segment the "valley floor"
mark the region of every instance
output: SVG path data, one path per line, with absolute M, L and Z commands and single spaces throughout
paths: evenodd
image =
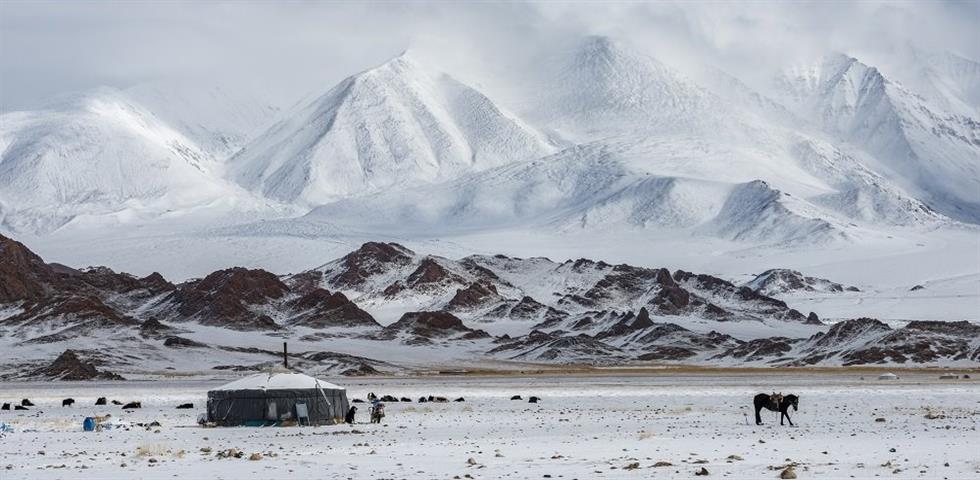
M 29 412 L 3 411 L 0 420 L 15 429 L 0 441 L 0 472 L 5 480 L 85 477 L 92 478 L 471 478 L 693 478 L 695 470 L 705 467 L 713 478 L 777 478 L 781 466 L 794 463 L 798 478 L 975 478 L 980 475 L 980 460 L 975 451 L 980 423 L 980 380 L 938 380 L 938 372 L 900 372 L 900 381 L 880 381 L 870 372 L 837 370 L 798 372 L 781 370 L 767 373 L 722 370 L 715 372 L 586 376 L 394 377 L 338 380 L 353 398 L 364 398 L 368 392 L 415 398 L 430 395 L 465 398 L 466 402 L 437 404 L 391 403 L 383 425 L 367 425 L 367 407 L 358 412 L 358 425 L 309 428 L 199 428 L 194 419 L 203 410 L 207 390 L 222 382 L 197 380 L 87 384 L 57 382 L 0 384 L 0 396 L 4 402 L 30 397 L 39 407 Z M 764 426 L 754 426 L 750 404 L 753 394 L 774 391 L 800 395 L 800 410 L 792 413 L 796 427 L 780 426 L 776 413 L 763 413 Z M 134 427 L 91 433 L 82 432 L 83 417 L 110 413 L 121 422 L 160 422 L 160 428 Z M 127 414 L 115 406 L 93 407 L 98 395 L 124 401 L 141 400 L 145 408 Z M 243 458 L 217 459 L 216 452 L 233 447 L 245 453 Z M 513 395 L 542 397 L 540 404 L 508 400 Z M 174 410 L 177 403 L 194 402 L 195 410 Z M 78 401 L 73 408 L 59 406 L 66 396 Z M 263 453 L 262 460 L 248 461 L 251 453 Z

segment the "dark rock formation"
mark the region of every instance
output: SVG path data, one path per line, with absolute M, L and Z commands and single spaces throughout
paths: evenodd
M 838 293 L 846 291 L 860 292 L 857 287 L 850 286 L 846 287 L 838 283 L 825 279 L 814 277 L 805 276 L 801 272 L 789 269 L 771 269 L 764 272 L 745 284 L 749 288 L 758 293 L 771 296 L 794 292 L 815 292 Z
M 243 268 L 232 268 L 215 272 L 201 280 L 188 282 L 180 285 L 168 298 L 176 307 L 177 319 L 186 320 L 194 320 L 204 325 L 219 326 L 237 330 L 274 330 L 280 328 L 268 315 L 254 311 L 248 307 L 255 305 L 267 304 L 272 300 L 281 299 L 288 291 L 288 287 L 276 276 L 263 270 L 251 270 Z
M 488 303 L 494 302 L 500 300 L 496 287 L 491 284 L 487 284 L 480 282 L 474 282 L 464 289 L 457 289 L 455 294 L 448 304 L 449 310 L 465 310 L 483 306 Z
M 334 284 L 347 288 L 353 288 L 362 285 L 366 279 L 374 275 L 385 272 L 395 266 L 403 266 L 411 263 L 414 252 L 396 243 L 369 242 L 362 245 L 359 249 L 352 252 L 341 259 L 342 270 L 332 280 Z
M 534 330 L 529 334 L 514 341 L 502 344 L 487 352 L 492 355 L 502 355 L 509 359 L 529 361 L 542 361 L 566 363 L 605 364 L 624 358 L 623 352 L 617 348 L 584 334 L 573 336 L 566 336 L 559 333 L 550 333 Z
M 384 328 L 381 333 L 382 338 L 392 338 L 400 333 L 426 339 L 455 337 L 462 339 L 469 339 L 490 338 L 489 334 L 481 330 L 475 330 L 465 326 L 459 318 L 447 312 L 439 311 L 407 312 L 396 322 Z
M 172 336 L 166 338 L 163 344 L 164 346 L 172 348 L 205 348 L 208 346 L 206 344 L 185 338 L 177 336 Z
M 304 326 L 314 328 L 339 327 L 368 327 L 377 328 L 381 327 L 370 314 L 361 309 L 340 292 L 333 293 L 321 288 L 314 288 L 304 295 L 287 303 L 288 307 L 297 312 L 289 321 L 289 325 Z
M 55 380 L 77 381 L 82 380 L 125 380 L 121 376 L 110 372 L 100 371 L 91 363 L 83 361 L 79 358 L 75 351 L 69 349 L 65 351 L 60 355 L 48 366 L 34 371 L 29 374 L 30 377 L 37 377 Z

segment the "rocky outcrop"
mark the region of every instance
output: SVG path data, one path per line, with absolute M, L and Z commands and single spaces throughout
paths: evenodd
M 857 287 L 847 286 L 822 278 L 806 276 L 799 271 L 788 269 L 770 269 L 758 275 L 744 285 L 755 292 L 770 296 L 775 296 L 795 292 L 808 292 L 839 293 L 847 291 L 856 292 L 861 291 Z
M 58 287 L 58 276 L 50 266 L 21 243 L 0 234 L 0 304 L 19 302 L 38 302 Z
M 171 336 L 166 338 L 163 344 L 165 347 L 176 348 L 207 348 L 206 344 L 192 340 L 183 337 L 175 336 Z
M 28 340 L 34 343 L 53 343 L 103 330 L 110 331 L 137 326 L 139 321 L 123 315 L 104 303 L 96 296 L 67 294 L 43 299 L 24 308 L 23 312 L 0 321 L 0 325 L 16 327 L 15 336 L 26 337 L 36 333 L 45 332 L 40 336 L 36 336 Z
M 360 308 L 339 291 L 333 293 L 321 288 L 315 288 L 299 298 L 289 301 L 286 305 L 292 310 L 296 312 L 288 321 L 288 325 L 321 329 L 331 327 L 360 327 L 377 328 L 381 327 L 372 316 Z
M 380 338 L 389 339 L 408 336 L 408 342 L 421 343 L 434 339 L 446 339 L 473 340 L 491 337 L 485 331 L 472 329 L 463 324 L 462 320 L 448 312 L 438 311 L 407 312 L 396 322 L 384 328 L 379 335 Z
M 800 339 L 792 339 L 784 337 L 770 337 L 750 340 L 739 345 L 728 349 L 722 353 L 711 358 L 714 359 L 734 359 L 753 362 L 756 361 L 765 361 L 772 363 L 785 359 L 793 349 L 794 344 L 800 342 Z
M 259 356 L 257 363 L 227 367 L 249 369 L 278 364 L 279 352 L 255 349 L 231 350 L 229 345 L 208 345 L 191 339 L 191 323 L 289 338 L 295 334 L 301 342 L 317 342 L 330 338 L 389 341 L 421 346 L 469 341 L 467 349 L 493 348 L 488 355 L 506 359 L 560 363 L 617 364 L 633 361 L 674 362 L 740 362 L 763 365 L 939 364 L 980 361 L 980 326 L 972 323 L 916 321 L 897 329 L 871 318 L 853 319 L 824 328 L 815 312 L 805 316 L 779 300 L 710 275 L 603 263 L 586 259 L 557 263 L 547 259 L 473 255 L 458 261 L 432 256 L 420 256 L 397 244 L 371 243 L 321 268 L 282 278 L 263 270 L 227 269 L 175 286 L 156 273 L 141 278 L 99 267 L 78 270 L 45 262 L 16 241 L 0 236 L 0 293 L 3 297 L 0 335 L 11 338 L 16 346 L 95 340 L 105 345 L 127 344 L 134 349 L 111 357 L 111 362 L 126 363 L 139 348 L 161 355 L 183 349 L 210 348 L 209 352 L 233 351 L 244 356 Z M 804 339 L 782 337 L 744 339 L 701 329 L 708 321 L 764 321 L 768 328 L 778 328 L 781 322 L 804 323 L 821 332 Z M 392 368 L 371 362 L 321 352 L 290 359 L 339 374 L 371 374 Z M 384 328 L 347 296 L 348 291 L 371 308 L 385 307 L 385 301 L 414 306 L 396 322 Z M 531 334 L 493 339 L 484 331 L 470 327 L 474 322 L 527 321 Z M 343 292 L 326 288 L 339 279 L 359 285 Z
M 514 360 L 572 364 L 607 364 L 625 360 L 626 356 L 621 350 L 584 334 L 573 336 L 568 336 L 557 333 L 549 333 L 535 330 L 525 336 L 503 343 L 489 351 L 488 354 Z
M 155 272 L 145 277 L 140 278 L 124 273 L 118 273 L 106 267 L 92 267 L 78 272 L 81 281 L 99 289 L 122 294 L 130 294 L 140 290 L 147 296 L 151 296 L 174 290 L 175 286 L 164 278 L 159 273 Z
M 698 352 L 688 348 L 678 346 L 662 345 L 653 345 L 644 350 L 647 352 L 635 357 L 641 361 L 682 361 L 698 355 Z
M 363 376 L 378 375 L 382 373 L 379 367 L 388 370 L 395 368 L 393 365 L 363 357 L 333 352 L 305 352 L 299 355 L 302 360 L 315 363 L 319 371 L 326 367 L 326 371 L 330 373 L 336 373 L 345 376 Z
M 367 242 L 356 250 L 345 256 L 339 261 L 340 267 L 331 280 L 334 285 L 344 288 L 356 288 L 360 286 L 371 276 L 387 272 L 394 267 L 407 265 L 411 263 L 414 252 L 396 243 Z
M 30 372 L 28 376 L 34 378 L 42 378 L 54 380 L 74 381 L 95 380 L 125 380 L 122 376 L 109 372 L 99 370 L 92 363 L 86 362 L 80 359 L 75 351 L 69 349 L 65 351 L 55 359 L 52 363 L 45 367 Z
M 638 314 L 634 315 L 631 311 L 625 315 L 617 323 L 595 335 L 596 339 L 601 339 L 613 337 L 624 337 L 647 329 L 655 325 L 650 318 L 649 313 L 646 308 L 641 308 Z
M 807 342 L 807 348 L 814 349 L 826 349 L 839 348 L 854 342 L 864 340 L 888 332 L 891 328 L 878 320 L 869 318 L 856 319 L 843 321 L 833 325 L 828 331 L 815 334 Z
M 139 332 L 141 337 L 146 338 L 163 338 L 185 332 L 185 330 L 178 329 L 164 324 L 154 317 L 150 317 L 139 326 Z
M 268 314 L 253 310 L 250 306 L 267 304 L 271 301 L 283 298 L 290 289 L 276 276 L 263 270 L 251 270 L 243 268 L 232 268 L 215 272 L 202 279 L 181 284 L 166 300 L 173 305 L 172 319 L 180 321 L 193 320 L 204 325 L 217 326 L 239 330 L 274 330 L 281 327 Z
M 470 310 L 488 306 L 499 302 L 503 299 L 498 293 L 495 285 L 479 282 L 474 282 L 464 289 L 457 289 L 455 294 L 447 305 L 447 309 L 457 311 Z

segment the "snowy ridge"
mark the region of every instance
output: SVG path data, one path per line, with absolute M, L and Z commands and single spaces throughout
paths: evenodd
M 720 131 L 721 124 L 716 121 L 723 113 L 724 105 L 714 96 L 671 70 L 653 58 L 639 53 L 618 41 L 604 36 L 590 36 L 569 50 L 549 60 L 546 87 L 541 89 L 543 97 L 530 115 L 536 120 L 575 137 L 596 138 L 628 132 L 656 131 L 660 134 L 689 134 L 693 132 Z
M 844 140 L 860 146 L 873 155 L 890 179 L 923 196 L 925 201 L 941 212 L 954 218 L 975 222 L 980 214 L 976 193 L 980 172 L 976 159 L 980 156 L 980 122 L 975 118 L 944 112 L 900 84 L 890 81 L 876 69 L 846 55 L 832 55 L 817 64 L 791 69 L 776 80 L 782 96 L 802 116 L 814 118 L 822 129 Z
M 257 134 L 261 133 L 278 114 L 279 109 L 270 102 L 251 95 L 216 86 L 207 87 L 196 84 L 168 82 L 154 82 L 137 85 L 126 89 L 124 93 L 169 126 L 193 141 L 202 150 L 216 160 L 223 160 L 235 153 Z
M 406 232 L 420 231 L 449 233 L 467 230 L 522 226 L 573 231 L 609 228 L 668 228 L 687 235 L 702 235 L 763 243 L 819 243 L 844 238 L 845 224 L 823 220 L 828 215 L 817 207 L 784 195 L 760 181 L 736 184 L 686 178 L 653 176 L 637 170 L 605 146 L 593 144 L 569 149 L 537 161 L 506 166 L 466 176 L 443 184 L 389 192 L 328 204 L 314 209 L 304 220 L 319 221 L 371 231 Z
M 216 160 L 197 145 L 120 91 L 106 88 L 60 100 L 39 111 L 5 113 L 0 124 L 0 222 L 12 230 L 49 231 L 82 214 L 98 215 L 127 210 L 164 211 L 177 208 L 199 206 L 223 197 L 241 196 L 236 187 L 215 176 Z
M 274 126 L 235 156 L 230 163 L 232 177 L 243 185 L 278 199 L 314 205 L 336 199 L 385 189 L 398 185 L 448 179 L 467 171 L 487 169 L 507 163 L 538 158 L 554 149 L 546 138 L 512 115 L 502 110 L 484 95 L 446 75 L 424 67 L 406 53 L 382 65 L 348 78 L 293 116 Z

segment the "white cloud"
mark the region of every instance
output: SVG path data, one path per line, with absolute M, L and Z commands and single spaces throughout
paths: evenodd
M 405 4 L 379 3 L 155 3 L 15 3 L 8 0 L 0 4 L 0 109 L 24 108 L 56 93 L 104 85 L 125 86 L 152 79 L 182 77 L 264 91 L 283 101 L 329 86 L 349 74 L 378 63 L 410 46 L 424 56 L 474 78 L 506 75 L 540 52 L 569 38 L 585 34 L 609 34 L 623 39 L 674 64 L 704 60 L 746 77 L 834 49 L 854 54 L 887 68 L 899 68 L 908 45 L 928 51 L 953 51 L 976 60 L 980 55 L 980 5 L 976 2 L 852 2 L 799 2 L 597 3 Z

